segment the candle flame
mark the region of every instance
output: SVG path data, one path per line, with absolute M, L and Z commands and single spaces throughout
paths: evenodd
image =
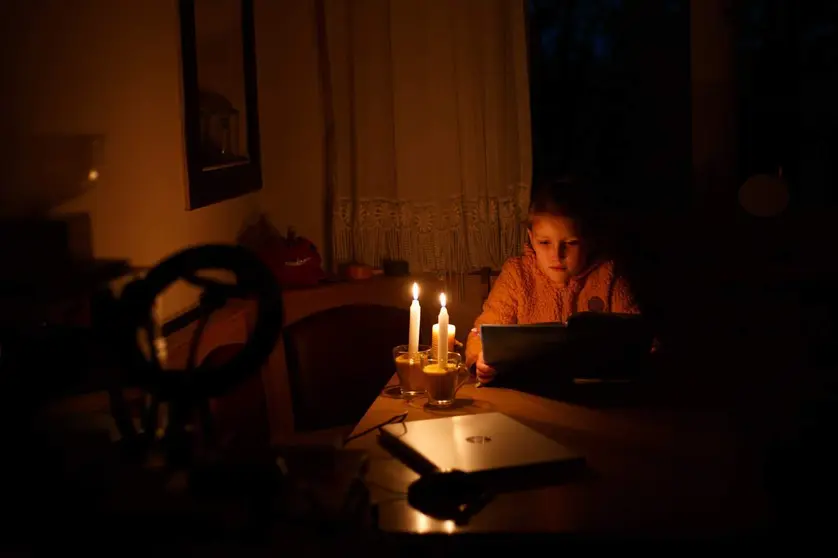
M 412 287 L 412 292 L 414 300 L 418 300 L 419 293 L 419 289 L 418 284 L 414 282 L 413 286 Z
M 446 306 L 446 295 L 443 293 L 441 293 L 440 296 L 440 303 L 443 308 Z

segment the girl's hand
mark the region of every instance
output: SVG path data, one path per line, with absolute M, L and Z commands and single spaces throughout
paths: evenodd
M 476 362 L 477 379 L 482 384 L 486 384 L 492 381 L 496 375 L 496 370 L 492 367 L 485 363 L 483 356 L 483 352 L 481 351 Z

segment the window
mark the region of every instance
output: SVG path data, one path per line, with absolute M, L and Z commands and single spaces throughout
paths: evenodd
M 691 158 L 690 145 L 689 0 L 528 0 L 528 11 L 534 181 L 579 171 L 595 172 L 609 179 L 616 189 L 609 193 L 621 205 L 634 202 L 643 204 L 679 193 L 686 193 L 689 186 Z

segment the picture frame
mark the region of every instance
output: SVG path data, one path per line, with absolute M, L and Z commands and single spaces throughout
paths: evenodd
M 250 0 L 179 0 L 184 140 L 186 175 L 186 210 L 193 210 L 242 196 L 262 189 L 262 177 L 258 106 L 258 91 L 255 40 L 254 1 Z

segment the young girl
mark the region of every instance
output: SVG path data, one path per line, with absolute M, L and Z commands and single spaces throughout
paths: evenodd
M 587 311 L 625 313 L 638 313 L 626 281 L 615 274 L 614 263 L 605 257 L 593 226 L 590 208 L 579 189 L 585 186 L 568 180 L 548 184 L 533 192 L 528 218 L 528 242 L 523 256 L 510 258 L 504 265 L 467 340 L 466 363 L 470 369 L 475 364 L 478 380 L 485 385 L 495 377 L 495 370 L 484 362 L 479 330 L 481 324 L 525 324 L 545 322 L 565 322 L 573 313 Z

